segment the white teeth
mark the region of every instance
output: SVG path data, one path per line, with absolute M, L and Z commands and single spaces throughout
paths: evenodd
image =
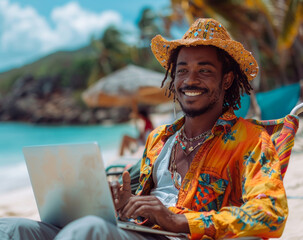
M 183 93 L 187 96 L 197 96 L 202 94 L 202 92 L 185 92 Z

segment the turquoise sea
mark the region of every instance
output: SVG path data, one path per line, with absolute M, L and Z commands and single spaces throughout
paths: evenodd
M 98 142 L 101 150 L 102 156 L 105 163 L 116 158 L 117 157 L 121 139 L 124 134 L 127 134 L 131 136 L 137 136 L 137 131 L 133 124 L 101 125 L 77 126 L 60 126 L 38 125 L 34 125 L 23 123 L 0 122 L 0 193 L 29 185 L 29 180 L 24 159 L 22 152 L 22 147 L 27 146 L 35 145 L 58 144 L 65 143 Z

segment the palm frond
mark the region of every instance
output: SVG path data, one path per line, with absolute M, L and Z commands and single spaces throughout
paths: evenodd
M 289 4 L 283 23 L 281 32 L 278 39 L 278 49 L 281 50 L 289 48 L 293 43 L 294 40 L 298 34 L 300 25 L 302 24 L 303 20 L 303 1 L 301 0 L 290 0 Z
M 273 25 L 274 25 L 274 17 L 275 8 L 272 0 L 245 0 L 244 5 L 249 9 L 254 9 L 262 12 L 267 18 L 269 22 Z

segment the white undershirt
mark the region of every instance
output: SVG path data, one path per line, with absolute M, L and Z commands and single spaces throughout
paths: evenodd
M 154 184 L 154 188 L 152 189 L 150 194 L 156 196 L 166 207 L 175 206 L 177 201 L 178 197 L 179 190 L 175 186 L 172 179 L 170 171 L 168 169 L 170 157 L 175 140 L 177 133 L 169 137 L 159 155 L 154 164 L 152 175 Z

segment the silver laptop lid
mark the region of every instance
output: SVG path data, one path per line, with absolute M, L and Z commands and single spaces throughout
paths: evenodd
M 42 221 L 61 227 L 78 218 L 88 215 L 95 215 L 103 217 L 107 221 L 117 224 L 114 207 L 112 200 L 111 193 L 107 182 L 106 175 L 98 144 L 94 142 L 95 143 L 68 144 L 24 147 L 23 151 L 38 209 Z

